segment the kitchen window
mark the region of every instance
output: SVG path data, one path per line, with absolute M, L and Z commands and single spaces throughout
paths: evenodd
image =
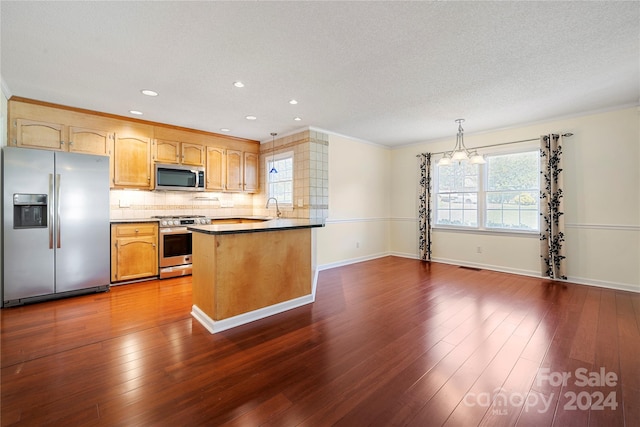
M 539 153 L 536 148 L 523 151 L 485 155 L 486 164 L 476 165 L 465 162 L 442 166 L 434 165 L 434 225 L 449 228 L 473 229 L 491 231 L 539 232 L 540 191 L 539 186 L 540 173 L 539 164 Z
M 267 197 L 276 197 L 280 206 L 293 206 L 293 152 L 279 153 L 274 156 L 267 156 L 266 163 L 266 167 Z M 277 172 L 270 172 L 274 167 Z

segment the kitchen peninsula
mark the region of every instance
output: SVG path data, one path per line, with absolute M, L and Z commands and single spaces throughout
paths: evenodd
M 193 300 L 192 315 L 212 333 L 218 332 L 307 304 L 314 301 L 317 276 L 315 256 L 315 228 L 325 226 L 322 220 L 292 219 L 273 219 L 260 222 L 190 226 L 189 230 L 193 232 L 192 280 L 193 286 Z

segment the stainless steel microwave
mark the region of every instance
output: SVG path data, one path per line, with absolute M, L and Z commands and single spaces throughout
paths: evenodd
M 205 169 L 201 166 L 192 166 L 168 164 L 155 164 L 155 190 L 191 191 L 204 191 L 205 183 Z

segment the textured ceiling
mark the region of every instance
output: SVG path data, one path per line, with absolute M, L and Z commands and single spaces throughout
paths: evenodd
M 0 72 L 5 89 L 12 95 L 127 116 L 132 109 L 144 111 L 143 119 L 221 133 L 220 128 L 229 128 L 231 135 L 259 140 L 270 140 L 270 132 L 286 133 L 309 126 L 391 147 L 456 135 L 455 118 L 466 117 L 465 132 L 472 133 L 626 105 L 638 105 L 640 94 L 640 2 L 172 2 L 16 2 L 1 0 L 1 53 Z M 141 96 L 140 89 L 153 89 L 161 94 L 156 98 Z M 246 84 L 241 90 L 231 84 L 239 79 Z M 245 120 L 246 115 L 257 115 L 256 121 Z M 288 103 L 292 97 L 300 101 L 296 106 Z

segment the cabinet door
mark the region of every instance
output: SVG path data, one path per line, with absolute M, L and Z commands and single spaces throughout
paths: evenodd
M 154 160 L 159 163 L 175 164 L 179 163 L 180 146 L 179 142 L 164 140 L 156 139 L 154 145 L 155 149 L 154 156 Z
M 258 183 L 259 157 L 256 153 L 244 153 L 244 191 L 251 193 L 258 191 L 259 181 Z
M 99 130 L 75 127 L 69 127 L 69 151 L 78 153 L 104 155 L 110 155 L 112 151 L 112 146 L 115 133 Z
M 112 282 L 124 281 L 157 276 L 158 270 L 157 225 L 153 224 L 124 224 L 120 225 L 113 225 L 111 231 L 112 250 L 111 257 L 111 278 Z
M 243 187 L 243 182 L 242 165 L 243 155 L 242 151 L 228 150 L 226 152 L 226 191 L 242 191 Z
M 112 272 L 112 281 L 118 281 L 129 280 L 157 276 L 158 272 L 157 237 L 145 236 L 147 237 L 129 238 L 118 238 L 115 242 L 115 267 Z
M 26 148 L 32 148 L 54 150 L 65 150 L 65 126 L 61 124 L 22 119 L 16 119 L 15 124 L 16 128 L 16 139 L 14 142 L 16 146 Z
M 150 166 L 150 148 L 151 142 L 150 138 L 140 137 L 117 136 L 115 141 L 114 156 L 114 184 L 117 186 L 149 189 L 151 185 Z
M 225 179 L 224 156 L 224 149 L 215 147 L 207 147 L 206 154 L 206 190 L 223 191 L 225 188 Z
M 181 158 L 182 164 L 186 165 L 190 165 L 203 166 L 205 162 L 204 155 L 204 148 L 201 144 L 183 143 L 181 145 Z

